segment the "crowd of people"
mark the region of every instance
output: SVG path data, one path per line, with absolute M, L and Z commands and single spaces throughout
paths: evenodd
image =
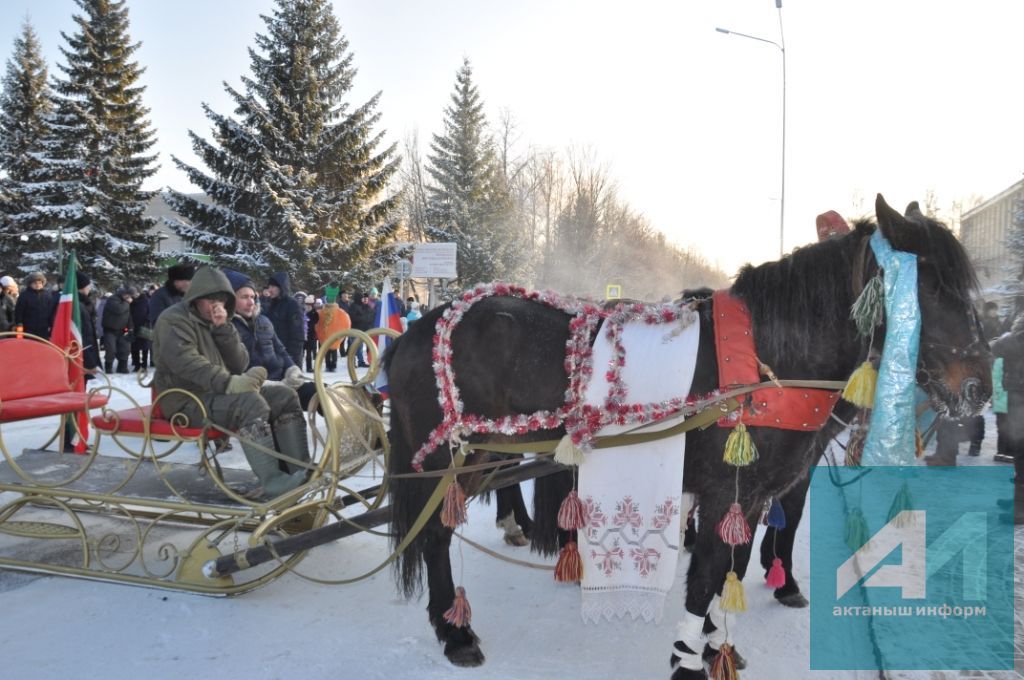
M 311 378 L 300 370 L 314 371 L 313 361 L 321 345 L 338 331 L 353 328 L 366 331 L 375 326 L 375 308 L 380 302 L 377 287 L 353 293 L 336 285 L 327 285 L 323 298 L 292 291 L 289 274 L 274 271 L 262 286 L 241 272 L 178 263 L 168 268 L 165 283 L 139 286 L 124 284 L 109 293 L 99 295 L 87 273 L 76 272 L 83 362 L 88 380 L 101 370 L 109 374 L 154 369 L 153 383 L 165 411 L 183 414 L 193 426 L 201 423 L 204 411 L 213 424 L 240 434 L 244 456 L 262 485 L 258 493 L 273 497 L 299 486 L 308 477 L 309 455 L 304 413 L 316 391 Z M 13 331 L 49 339 L 60 299 L 60 286 L 49 286 L 45 274 L 33 272 L 20 285 L 10 274 L 0 278 L 0 332 Z M 398 310 L 405 324 L 420 318 L 419 304 L 411 296 Z M 348 351 L 337 340 L 325 355 L 325 370 L 336 371 L 339 351 Z M 366 367 L 365 347 L 357 362 Z M 197 402 L 177 389 L 196 395 Z

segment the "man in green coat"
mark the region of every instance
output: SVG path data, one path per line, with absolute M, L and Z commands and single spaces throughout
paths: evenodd
M 154 386 L 158 394 L 178 387 L 199 397 L 212 423 L 239 434 L 247 461 L 261 482 L 265 496 L 275 497 L 295 488 L 305 482 L 309 456 L 305 422 L 296 392 L 282 383 L 265 384 L 266 370 L 257 366 L 247 370 L 249 356 L 231 320 L 235 307 L 235 294 L 226 276 L 212 267 L 202 267 L 197 271 L 183 300 L 171 306 L 158 317 L 154 330 L 153 348 L 156 359 Z M 159 401 L 163 413 L 183 413 L 193 426 L 201 425 L 203 416 L 199 404 L 182 393 L 170 392 Z M 283 470 L 278 459 L 265 450 L 276 450 L 286 457 Z

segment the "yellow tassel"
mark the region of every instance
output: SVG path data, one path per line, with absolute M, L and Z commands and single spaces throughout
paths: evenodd
M 887 520 L 896 526 L 901 528 L 913 525 L 913 515 L 902 515 L 903 510 L 912 510 L 913 503 L 908 484 L 904 482 L 894 498 L 888 513 Z
M 584 461 L 584 453 L 572 441 L 570 435 L 565 435 L 560 441 L 555 450 L 554 461 L 563 465 L 570 466 L 580 466 Z
M 723 461 L 734 466 L 746 466 L 757 459 L 758 453 L 751 436 L 742 421 L 734 427 L 727 440 L 725 446 Z
M 846 520 L 844 541 L 852 551 L 856 551 L 868 543 L 870 535 L 866 520 L 860 507 L 855 506 L 849 510 Z
M 745 612 L 747 608 L 744 590 L 742 584 L 739 580 L 735 571 L 729 571 L 726 576 L 726 580 L 723 586 L 719 607 L 724 612 Z
M 878 377 L 878 372 L 870 361 L 864 361 L 854 372 L 849 379 L 847 384 L 843 391 L 842 398 L 858 407 L 865 408 L 873 408 L 875 391 Z

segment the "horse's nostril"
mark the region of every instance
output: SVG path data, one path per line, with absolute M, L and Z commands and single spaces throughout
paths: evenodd
M 960 392 L 964 400 L 971 402 L 980 401 L 982 393 L 982 384 L 980 380 L 976 378 L 969 378 L 961 382 L 961 387 Z

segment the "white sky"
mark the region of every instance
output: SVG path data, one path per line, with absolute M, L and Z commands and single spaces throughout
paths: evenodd
M 705 0 L 688 2 L 528 0 L 502 3 L 468 0 L 335 2 L 336 13 L 353 52 L 358 73 L 350 102 L 357 106 L 380 90 L 381 129 L 398 145 L 413 130 L 424 140 L 438 130 L 463 56 L 469 57 L 492 123 L 503 108 L 515 115 L 523 143 L 545 148 L 590 147 L 618 184 L 621 196 L 676 242 L 697 248 L 731 274 L 742 263 L 774 259 L 778 255 L 781 127 L 781 52 L 771 45 L 715 32 L 716 25 L 779 41 L 779 18 L 773 0 Z M 932 191 L 945 212 L 955 200 L 992 196 L 1020 179 L 1024 158 L 1021 119 L 1024 91 L 1015 76 L 1024 60 L 1024 3 L 995 0 L 950 1 L 940 0 L 785 0 L 783 11 L 787 64 L 785 250 L 814 240 L 814 216 L 831 208 L 853 217 L 868 214 L 879 191 L 898 209 Z M 165 186 L 193 190 L 168 159 L 172 153 L 194 164 L 186 130 L 210 137 L 201 101 L 223 114 L 232 111 L 221 82 L 238 86 L 249 70 L 247 50 L 263 27 L 258 15 L 271 9 L 271 0 L 133 0 L 131 36 L 144 44 L 135 56 L 147 68 L 145 100 L 158 133 L 162 167 L 147 189 Z M 23 17 L 30 16 L 54 71 L 63 30 L 72 32 L 72 0 L 4 0 L 0 5 L 0 56 L 7 60 Z

